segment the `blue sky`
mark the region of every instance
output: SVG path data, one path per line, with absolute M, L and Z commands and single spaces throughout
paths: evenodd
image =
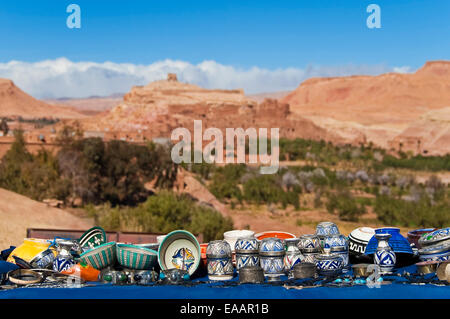
M 396 67 L 408 67 L 415 70 L 429 60 L 450 59 L 450 1 L 446 0 L 344 0 L 298 0 L 256 1 L 212 0 L 208 1 L 142 0 L 115 1 L 97 0 L 71 0 L 8 1 L 2 0 L 0 6 L 0 33 L 2 41 L 0 48 L 0 63 L 4 64 L 14 60 L 29 63 L 64 58 L 71 62 L 91 62 L 102 63 L 109 61 L 119 64 L 148 65 L 165 60 L 182 61 L 194 66 L 206 61 L 214 61 L 220 65 L 246 70 L 256 67 L 269 71 L 292 68 L 304 70 L 312 66 L 329 67 L 336 71 L 349 66 L 364 66 L 359 73 L 376 73 Z M 81 8 L 82 29 L 69 29 L 66 25 L 66 6 L 76 2 Z M 365 9 L 371 2 L 381 6 L 381 29 L 370 29 L 365 25 L 368 14 Z M 16 71 L 0 67 L 0 76 L 9 76 L 29 87 Z

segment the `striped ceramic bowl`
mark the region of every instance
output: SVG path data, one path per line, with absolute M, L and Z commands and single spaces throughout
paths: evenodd
M 96 247 L 87 251 L 80 255 L 80 260 L 88 264 L 98 270 L 105 268 L 112 265 L 116 262 L 116 242 L 109 242 Z
M 120 265 L 126 268 L 140 270 L 149 270 L 153 268 L 157 264 L 158 258 L 158 253 L 154 250 L 140 246 L 135 245 L 121 244 L 117 244 L 116 248 L 117 252 L 117 258 Z

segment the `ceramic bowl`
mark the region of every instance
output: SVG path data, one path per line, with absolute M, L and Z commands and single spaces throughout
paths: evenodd
M 103 228 L 97 226 L 90 229 L 83 234 L 78 240 L 79 243 L 81 247 L 88 247 L 91 249 L 106 243 L 107 239 L 106 234 Z
M 260 256 L 284 256 L 285 254 L 285 247 L 283 241 L 278 238 L 270 237 L 268 238 L 264 238 L 261 242 L 259 248 L 259 252 Z
M 419 274 L 423 275 L 436 272 L 440 262 L 438 261 L 421 261 L 423 262 L 416 263 L 416 266 Z
M 50 244 L 47 240 L 31 238 L 26 238 L 23 243 L 15 248 L 10 254 L 6 260 L 11 263 L 15 263 L 14 256 L 18 257 L 23 260 L 29 263 L 40 254 L 45 251 L 49 248 Z
M 413 230 L 408 232 L 407 236 L 407 240 L 417 248 L 419 249 L 423 247 L 421 246 L 423 245 L 419 244 L 419 239 L 423 236 L 421 235 L 427 234 L 436 230 L 436 228 L 428 228 L 424 229 L 419 229 Z
M 94 268 L 98 270 L 114 265 L 116 261 L 116 242 L 109 242 L 96 247 L 87 251 L 80 255 L 80 261 L 84 262 Z
M 245 254 L 258 253 L 259 247 L 259 240 L 254 237 L 246 237 L 244 238 L 240 238 L 236 241 L 234 249 L 235 249 L 236 253 Z
M 201 256 L 201 250 L 200 245 L 194 235 L 187 231 L 183 230 L 175 230 L 168 234 L 161 243 L 158 253 L 158 262 L 162 270 L 177 269 L 186 270 L 191 275 L 196 271 L 200 264 Z
M 256 234 L 255 236 L 258 240 L 262 240 L 266 238 L 277 238 L 281 239 L 296 238 L 296 237 L 294 234 L 286 232 L 280 231 L 267 231 Z
M 368 227 L 359 227 L 351 232 L 349 235 L 349 253 L 357 256 L 362 255 L 365 253 L 367 245 L 370 240 L 375 234 L 375 229 Z
M 375 234 L 390 234 L 391 236 L 388 243 L 396 254 L 398 253 L 409 254 L 414 255 L 410 244 L 407 239 L 400 234 L 400 229 L 395 227 L 386 227 L 384 228 L 379 228 L 375 230 Z M 365 253 L 366 255 L 370 255 L 375 253 L 377 248 L 378 242 L 374 235 L 369 241 L 366 248 Z
M 348 250 L 348 239 L 344 235 L 338 234 L 333 234 L 335 235 L 331 235 L 324 237 L 324 244 L 328 245 L 333 251 L 333 249 L 344 250 Z
M 230 245 L 226 241 L 222 240 L 216 240 L 210 242 L 207 247 L 206 253 L 206 257 L 209 258 L 230 258 L 231 260 L 232 254 L 232 253 Z
M 120 265 L 126 268 L 138 270 L 150 270 L 154 268 L 157 263 L 157 251 L 140 246 L 135 245 L 121 244 L 117 244 L 116 248 L 117 258 Z
M 327 276 L 331 276 L 336 275 L 340 273 L 344 267 L 344 263 L 343 259 L 339 255 L 331 253 L 331 249 L 325 245 L 325 253 L 320 255 L 316 256 L 316 266 L 319 274 Z
M 422 235 L 418 241 L 419 244 L 424 247 L 427 246 L 437 244 L 437 243 L 445 241 L 450 240 L 450 227 L 446 227 L 448 228 L 439 229 Z
M 316 228 L 316 235 L 320 237 L 324 237 L 334 235 L 339 235 L 340 233 L 338 228 L 336 224 L 332 222 L 322 222 L 318 224 Z
M 54 250 L 49 248 L 36 256 L 30 261 L 30 265 L 35 269 L 48 269 L 52 268 L 53 262 L 55 258 L 55 252 Z
M 200 243 L 201 253 L 201 259 L 200 266 L 206 268 L 207 266 L 207 259 L 206 252 L 208 245 L 208 243 L 202 243 L 201 245 Z
M 450 259 L 450 244 L 439 244 L 438 242 L 438 244 L 426 246 L 423 248 L 419 250 L 419 257 L 421 261 L 445 261 Z
M 209 243 L 206 253 L 207 259 L 207 264 L 208 278 L 211 280 L 230 280 L 233 278 L 234 270 L 232 262 L 232 253 L 231 248 L 227 242 L 223 240 L 217 240 Z
M 226 241 L 227 241 L 232 249 L 232 251 L 234 251 L 236 242 L 239 238 L 248 237 L 252 237 L 254 236 L 254 232 L 250 230 L 231 230 L 233 231 L 228 231 L 223 234 L 225 242 Z
M 319 237 L 316 235 L 311 235 L 307 234 L 309 235 L 304 235 L 300 236 L 298 244 L 298 248 L 299 248 L 301 252 L 317 252 L 321 250 L 321 246 Z

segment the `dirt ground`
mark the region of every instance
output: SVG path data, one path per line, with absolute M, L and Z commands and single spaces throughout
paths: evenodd
M 47 206 L 46 204 L 32 200 L 24 196 L 0 188 L 0 249 L 6 249 L 11 245 L 15 246 L 21 244 L 26 236 L 26 228 L 43 228 L 66 229 L 71 229 L 86 230 L 93 226 L 93 221 L 89 219 L 75 216 L 72 214 L 60 209 Z

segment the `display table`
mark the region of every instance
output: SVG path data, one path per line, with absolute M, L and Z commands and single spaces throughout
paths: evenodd
M 230 282 L 208 282 L 206 277 L 198 278 L 188 282 L 184 285 L 168 285 L 154 284 L 147 286 L 121 286 L 98 283 L 88 283 L 88 286 L 80 288 L 19 288 L 0 291 L 0 298 L 7 299 L 62 299 L 191 299 L 450 299 L 450 287 L 433 280 L 433 284 L 423 284 L 411 283 L 403 277 L 393 276 L 387 276 L 379 288 L 370 288 L 364 284 L 349 284 L 349 286 L 340 286 L 332 281 L 327 282 L 321 287 L 300 287 L 303 281 L 286 281 L 281 283 L 249 284 L 239 284 L 237 276 Z M 406 271 L 415 271 L 415 266 L 397 270 L 397 274 Z

